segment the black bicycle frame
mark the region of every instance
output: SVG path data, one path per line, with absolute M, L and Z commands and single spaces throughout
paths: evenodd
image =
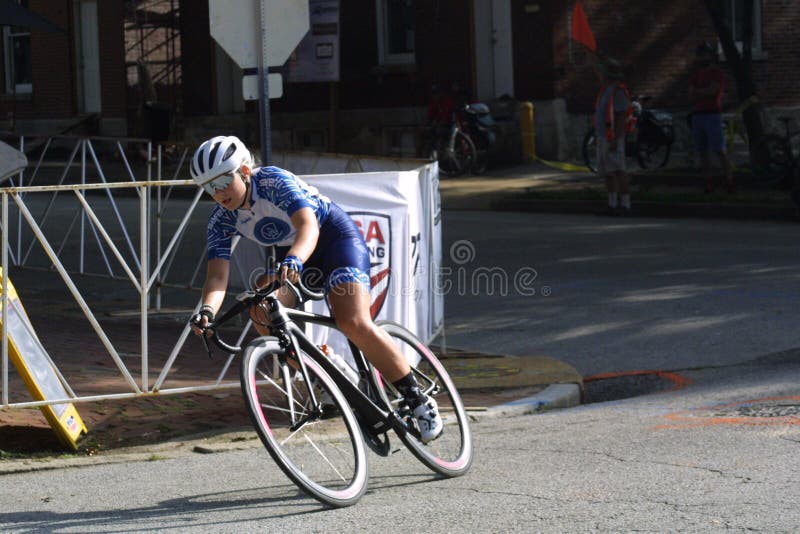
M 308 355 L 328 373 L 371 432 L 377 435 L 384 433 L 391 429 L 400 434 L 404 435 L 410 431 L 407 425 L 393 410 L 387 411 L 378 406 L 342 373 L 319 348 L 309 339 L 294 320 L 299 320 L 332 328 L 336 326 L 334 318 L 300 310 L 285 308 L 279 305 L 270 315 L 270 330 L 279 336 L 287 334 L 296 354 L 300 354 L 299 348 Z M 350 347 L 358 368 L 358 374 L 369 382 L 370 386 L 377 392 L 379 387 L 369 370 L 369 365 L 364 355 L 352 342 L 348 340 Z M 309 378 L 301 357 L 297 359 L 305 380 Z

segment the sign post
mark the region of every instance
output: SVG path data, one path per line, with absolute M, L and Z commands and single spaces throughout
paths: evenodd
M 268 18 L 266 5 L 268 0 L 260 0 L 260 48 L 258 70 L 260 86 L 260 104 L 259 109 L 260 125 L 261 131 L 260 131 L 262 163 L 265 165 L 271 165 L 271 125 L 270 116 L 268 67 L 267 16 Z
M 281 79 L 279 74 L 269 74 L 269 67 L 277 67 L 284 64 L 309 29 L 309 0 L 237 0 L 233 2 L 226 0 L 209 0 L 210 33 L 217 42 L 244 71 L 257 71 L 258 96 L 254 94 L 251 74 L 246 74 L 243 83 L 243 96 L 247 99 L 257 98 L 262 102 L 259 106 L 261 141 L 261 153 L 263 162 L 268 164 L 271 150 L 270 139 L 269 98 L 282 96 Z

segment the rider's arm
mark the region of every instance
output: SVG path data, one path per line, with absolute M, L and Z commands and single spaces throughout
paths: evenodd
M 287 255 L 295 256 L 305 263 L 311 255 L 316 247 L 319 236 L 319 224 L 313 210 L 307 207 L 303 207 L 291 215 L 291 222 L 297 232 L 294 242 L 287 253 Z
M 291 220 L 292 224 L 296 230 L 296 236 L 294 242 L 287 253 L 279 274 L 281 280 L 288 278 L 292 283 L 297 283 L 302 269 L 298 267 L 296 271 L 292 266 L 292 263 L 287 263 L 293 256 L 303 264 L 307 261 L 316 247 L 319 236 L 319 225 L 313 210 L 307 206 L 294 212 L 291 216 Z
M 202 293 L 202 303 L 211 307 L 211 311 L 216 314 L 223 302 L 226 292 L 228 283 L 230 264 L 229 260 L 220 258 L 215 258 L 208 260 L 206 278 Z
M 213 258 L 208 261 L 206 279 L 203 287 L 201 305 L 198 315 L 193 316 L 190 321 L 191 328 L 195 334 L 201 335 L 203 331 L 202 329 L 209 324 L 216 313 L 220 308 L 223 302 L 226 292 L 229 274 L 229 260 L 221 258 Z M 210 316 L 206 314 L 210 311 Z

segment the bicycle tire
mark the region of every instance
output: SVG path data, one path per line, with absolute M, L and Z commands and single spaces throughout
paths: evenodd
M 446 147 L 442 148 L 438 154 L 440 171 L 447 176 L 454 177 L 460 176 L 470 169 L 475 159 L 476 150 L 473 142 L 467 135 L 460 131 L 457 131 L 455 137 L 452 151 Z
M 582 148 L 584 162 L 591 172 L 596 173 L 598 169 L 597 160 L 597 147 L 595 130 L 592 127 L 586 134 L 583 141 Z
M 276 338 L 262 337 L 250 342 L 244 354 L 241 369 L 242 392 L 253 424 L 263 444 L 275 462 L 293 483 L 310 496 L 324 504 L 334 507 L 343 507 L 355 504 L 366 491 L 369 471 L 366 450 L 359 425 L 345 398 L 328 374 L 307 355 L 302 354 L 317 400 L 324 390 L 327 394 L 328 410 L 323 411 L 323 417 L 309 421 L 294 430 L 291 426 L 310 414 L 309 388 L 299 375 L 282 357 L 284 353 Z
M 474 164 L 473 162 L 471 169 L 471 174 L 476 175 L 481 175 L 485 173 L 488 167 L 488 150 L 476 150 Z
M 649 143 L 637 143 L 636 149 L 637 161 L 641 169 L 646 170 L 652 170 L 662 168 L 667 165 L 671 152 L 671 143 L 667 144 Z
M 473 457 L 472 437 L 465 408 L 456 388 L 444 367 L 426 345 L 421 342 L 415 335 L 400 325 L 389 321 L 382 321 L 375 323 L 381 328 L 396 342 L 409 361 L 423 391 L 437 401 L 440 413 L 444 420 L 445 428 L 440 437 L 424 445 L 411 434 L 398 434 L 401 440 L 415 457 L 434 472 L 446 477 L 454 477 L 463 475 L 469 470 Z M 373 366 L 372 371 L 377 382 L 382 386 L 381 391 L 384 402 L 396 410 L 405 421 L 412 421 L 411 412 L 405 403 L 402 396 L 391 384 L 383 380 L 379 372 Z

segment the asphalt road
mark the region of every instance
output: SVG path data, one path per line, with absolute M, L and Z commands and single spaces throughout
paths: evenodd
M 478 421 L 473 428 L 477 450 L 473 469 L 464 477 L 447 480 L 435 478 L 405 451 L 386 459 L 371 455 L 371 489 L 356 506 L 338 510 L 325 510 L 292 487 L 261 447 L 217 454 L 184 454 L 170 459 L 154 454 L 150 461 L 5 475 L 0 500 L 0 530 L 16 532 L 443 532 L 730 531 L 793 532 L 800 523 L 798 472 L 800 468 L 800 430 L 797 425 L 798 401 L 800 366 L 796 352 L 739 366 L 687 373 L 694 382 L 683 390 L 529 416 Z
M 217 454 L 152 455 L 148 461 L 4 475 L 0 504 L 0 529 L 16 532 L 118 532 L 122 531 L 227 532 L 260 531 L 314 532 L 351 531 L 425 532 L 716 531 L 728 530 L 795 531 L 800 523 L 798 473 L 800 469 L 800 356 L 795 311 L 800 280 L 794 224 L 614 218 L 446 211 L 445 217 L 446 297 L 447 342 L 453 346 L 515 354 L 546 354 L 569 362 L 586 375 L 647 369 L 674 371 L 683 378 L 680 389 L 531 416 L 475 421 L 476 454 L 473 469 L 462 479 L 437 480 L 404 451 L 387 459 L 372 457 L 371 489 L 356 507 L 328 511 L 298 493 L 259 446 Z M 513 290 L 490 294 L 467 283 L 479 268 L 499 268 L 495 283 L 517 280 Z
M 511 213 L 450 212 L 444 217 L 444 238 L 447 342 L 452 346 L 519 355 L 544 354 L 572 364 L 583 375 L 648 369 L 665 370 L 729 364 L 800 346 L 797 311 L 800 294 L 800 249 L 796 224 L 744 221 L 653 219 Z M 508 282 L 505 296 L 501 279 Z M 524 281 L 514 286 L 514 278 Z

